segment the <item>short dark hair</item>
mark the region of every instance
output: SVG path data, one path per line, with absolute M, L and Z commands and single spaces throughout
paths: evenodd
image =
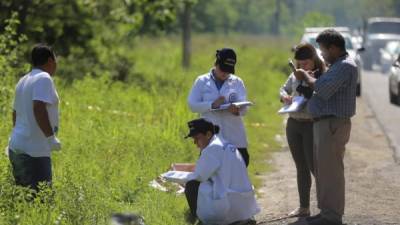
M 36 44 L 33 48 L 31 54 L 31 62 L 33 66 L 41 66 L 47 63 L 47 62 L 50 56 L 54 61 L 55 59 L 55 54 L 52 48 L 49 46 L 45 44 L 39 43 L 41 44 Z
M 316 41 L 317 43 L 322 44 L 327 47 L 331 47 L 333 45 L 343 50 L 345 50 L 345 42 L 344 38 L 340 33 L 333 29 L 328 29 L 323 31 L 317 36 Z

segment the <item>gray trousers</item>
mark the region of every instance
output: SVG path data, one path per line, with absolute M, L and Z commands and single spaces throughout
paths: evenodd
M 314 161 L 318 206 L 321 211 L 322 216 L 329 220 L 337 222 L 341 222 L 345 206 L 345 187 L 344 166 L 343 161 L 345 150 L 345 146 L 349 140 L 351 128 L 351 119 L 332 118 L 328 118 L 315 122 L 314 123 Z
M 300 207 L 305 208 L 309 208 L 310 204 L 310 193 L 312 181 L 312 175 L 314 167 L 313 164 L 313 122 L 309 121 L 299 121 L 290 117 L 287 122 L 286 131 L 286 135 L 291 154 L 295 163 L 297 174 L 297 181 L 298 191 L 299 195 Z

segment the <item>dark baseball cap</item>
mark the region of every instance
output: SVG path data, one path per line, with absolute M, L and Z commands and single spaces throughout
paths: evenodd
M 218 49 L 216 55 L 217 59 L 217 63 L 222 71 L 227 72 L 234 74 L 235 73 L 236 55 L 235 51 L 233 49 L 229 48 L 223 48 L 219 50 Z
M 188 122 L 189 132 L 189 134 L 184 138 L 192 137 L 196 135 L 197 134 L 202 133 L 204 134 L 208 132 L 206 131 L 211 131 L 211 133 L 214 129 L 214 124 L 202 118 L 198 119 L 196 119 Z

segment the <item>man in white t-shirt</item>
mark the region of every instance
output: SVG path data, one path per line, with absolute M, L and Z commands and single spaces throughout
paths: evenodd
M 9 144 L 9 158 L 12 165 L 14 178 L 17 185 L 26 186 L 38 191 L 39 182 L 44 182 L 50 185 L 52 180 L 51 160 L 50 156 L 52 150 L 61 150 L 61 143 L 56 137 L 59 122 L 58 107 L 59 98 L 52 79 L 57 67 L 55 52 L 49 46 L 42 44 L 38 44 L 32 49 L 31 57 L 33 70 L 20 79 L 16 87 L 13 109 L 13 128 Z

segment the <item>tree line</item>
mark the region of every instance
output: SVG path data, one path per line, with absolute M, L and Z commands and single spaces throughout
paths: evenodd
M 81 75 L 67 75 L 72 79 L 89 74 L 96 75 L 105 69 L 111 70 L 114 78 L 122 80 L 134 72 L 132 66 L 134 56 L 126 53 L 134 48 L 134 41 L 139 37 L 148 35 L 153 36 L 169 34 L 181 34 L 186 28 L 195 33 L 209 33 L 226 35 L 239 33 L 290 36 L 299 36 L 307 26 L 349 25 L 354 28 L 361 27 L 363 20 L 371 16 L 398 16 L 400 12 L 400 2 L 395 0 L 339 0 L 335 1 L 321 0 L 170 0 L 17 0 L 1 0 L 0 5 L 0 32 L 5 35 L 7 26 L 13 21 L 13 33 L 11 38 L 14 43 L 7 47 L 0 45 L 0 53 L 4 55 L 8 48 L 19 48 L 18 54 L 26 59 L 32 43 L 45 42 L 54 46 L 57 53 L 71 66 L 62 68 L 61 73 L 74 74 L 79 70 Z M 84 67 L 75 66 L 76 62 L 87 66 Z

